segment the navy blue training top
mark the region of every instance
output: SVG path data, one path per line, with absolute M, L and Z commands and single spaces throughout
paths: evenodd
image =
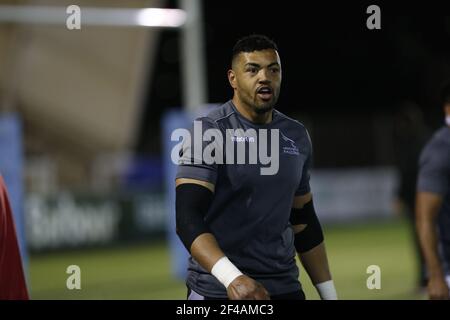
M 299 290 L 301 286 L 298 280 L 299 273 L 295 260 L 294 234 L 289 222 L 294 196 L 311 192 L 309 183 L 312 149 L 311 142 L 306 129 L 301 123 L 273 109 L 273 120 L 267 124 L 255 124 L 243 117 L 237 110 L 231 100 L 223 105 L 214 109 L 205 117 L 196 119 L 202 124 L 201 131 L 191 129 L 191 144 L 184 141 L 181 150 L 177 178 L 190 178 L 209 182 L 215 185 L 215 192 L 212 204 L 204 220 L 216 238 L 220 247 L 229 259 L 245 274 L 262 283 L 271 295 L 283 294 Z M 187 286 L 202 295 L 220 298 L 227 298 L 226 289 L 218 280 L 204 269 L 191 257 L 189 263 Z M 212 163 L 203 159 L 202 153 L 194 152 L 194 141 L 200 134 L 205 135 L 210 128 L 209 132 L 210 141 L 202 141 L 202 149 L 211 151 L 212 146 L 217 147 L 215 151 L 208 153 L 223 160 Z M 238 162 L 238 150 L 244 144 L 245 161 Z M 264 133 L 268 138 L 265 150 L 258 145 L 264 139 Z M 210 137 L 220 132 L 223 138 L 215 139 Z M 274 148 L 274 138 L 280 147 Z M 272 157 L 270 164 L 264 155 Z M 262 175 L 262 168 L 270 169 Z M 256 133 L 256 137 L 248 133 Z M 279 164 L 275 164 L 277 156 Z

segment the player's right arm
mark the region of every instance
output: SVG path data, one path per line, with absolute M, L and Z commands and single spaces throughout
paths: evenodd
M 449 299 L 449 289 L 446 283 L 445 278 L 438 252 L 438 239 L 436 227 L 436 219 L 443 202 L 443 198 L 440 194 L 429 192 L 424 192 L 418 191 L 416 198 L 416 226 L 420 243 L 429 274 L 428 286 L 427 288 L 430 299 Z
M 184 178 L 178 178 L 176 181 L 176 211 L 177 233 L 183 243 L 194 259 L 206 270 L 211 273 L 226 287 L 228 296 L 231 300 L 244 299 L 256 300 L 265 299 L 269 299 L 269 295 L 265 288 L 259 283 L 247 276 L 241 273 L 228 259 L 220 248 L 215 237 L 210 231 L 204 220 L 204 218 L 211 204 L 214 194 L 215 187 L 212 183 L 200 180 Z

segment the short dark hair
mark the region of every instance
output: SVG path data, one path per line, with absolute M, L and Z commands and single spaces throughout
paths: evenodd
M 239 39 L 234 46 L 232 52 L 232 57 L 231 62 L 242 52 L 250 52 L 263 50 L 268 49 L 272 49 L 278 51 L 278 48 L 275 42 L 264 35 L 257 34 L 253 34 L 240 39 Z
M 441 89 L 441 93 L 440 100 L 441 105 L 443 106 L 447 104 L 450 104 L 450 80 L 446 82 L 445 82 Z

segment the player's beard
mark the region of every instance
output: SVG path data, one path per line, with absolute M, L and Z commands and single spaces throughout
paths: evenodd
M 268 101 L 262 101 L 259 97 L 255 96 L 253 98 L 249 96 L 241 96 L 240 99 L 247 105 L 251 107 L 253 111 L 259 115 L 265 114 L 266 113 L 272 111 L 278 99 L 278 95 L 275 91 L 273 94 L 273 98 Z
M 272 111 L 273 107 L 274 107 L 275 103 L 269 102 L 258 106 L 257 105 L 253 106 L 254 111 L 258 114 L 261 115 L 270 111 Z
M 263 101 L 261 104 L 260 100 L 261 101 L 257 96 L 254 105 L 253 103 L 253 108 L 256 113 L 261 115 L 268 112 L 272 111 L 278 99 L 278 95 L 274 92 L 273 94 L 273 98 L 268 101 Z

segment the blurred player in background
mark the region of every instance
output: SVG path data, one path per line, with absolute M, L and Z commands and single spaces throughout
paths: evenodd
M 395 212 L 400 215 L 405 216 L 410 224 L 411 228 L 418 270 L 417 279 L 417 286 L 420 291 L 427 286 L 425 262 L 424 261 L 415 227 L 416 223 L 415 214 L 415 208 L 416 186 L 418 170 L 418 164 L 421 151 L 430 137 L 430 131 L 426 125 L 422 111 L 418 105 L 412 101 L 403 101 L 395 116 L 394 131 L 395 156 L 396 164 L 399 174 L 399 184 L 395 206 Z
M 6 187 L 2 177 L 0 174 L 0 300 L 28 300 L 28 294 L 24 275 L 20 253 L 17 240 L 12 211 L 9 202 Z
M 446 125 L 437 131 L 423 149 L 420 159 L 420 167 L 417 185 L 416 212 L 417 229 L 428 272 L 428 283 L 427 288 L 430 299 L 449 299 L 450 277 L 450 85 L 446 85 L 443 90 L 442 98 L 446 118 Z
M 276 44 L 265 36 L 252 35 L 237 42 L 233 49 L 231 68 L 228 72 L 228 80 L 234 91 L 233 99 L 212 111 L 206 117 L 198 119 L 203 125 L 203 130 L 214 129 L 220 132 L 225 139 L 233 141 L 234 145 L 245 144 L 245 160 L 253 155 L 250 146 L 257 141 L 240 136 L 227 136 L 226 130 L 274 130 L 280 134 L 277 140 L 268 142 L 267 150 L 278 144 L 279 168 L 276 174 L 262 175 L 260 169 L 264 167 L 261 163 L 253 164 L 208 164 L 202 158 L 198 163 L 194 162 L 191 145 L 183 144 L 176 184 L 176 199 L 177 233 L 191 255 L 187 279 L 188 299 L 290 299 L 301 300 L 305 298 L 299 279 L 299 272 L 295 259 L 297 250 L 301 261 L 322 299 L 338 299 L 329 269 L 322 230 L 314 209 L 309 183 L 312 151 L 311 141 L 304 126 L 274 109 L 279 95 L 281 83 L 281 64 Z

